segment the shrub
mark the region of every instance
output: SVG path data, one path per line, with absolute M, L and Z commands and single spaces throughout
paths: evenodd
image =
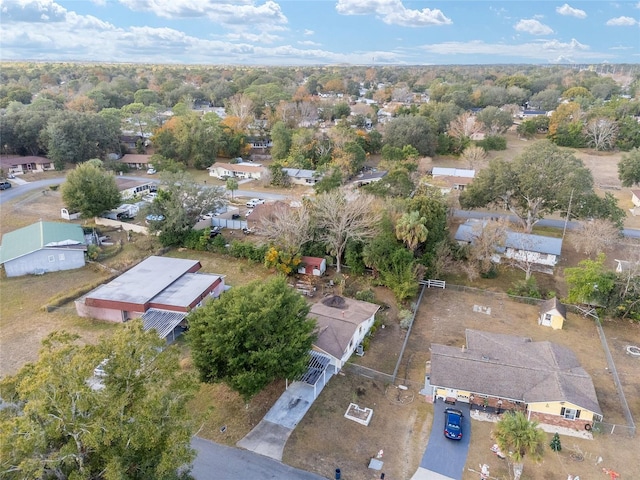
M 400 322 L 400 327 L 404 329 L 408 329 L 411 324 L 412 319 L 413 317 L 413 313 L 409 310 L 403 309 L 399 311 L 398 315 Z
M 476 142 L 477 145 L 483 148 L 487 151 L 494 150 L 507 150 L 507 142 L 505 137 L 499 136 L 488 136 L 483 140 Z
M 534 298 L 540 299 L 542 296 L 539 290 L 535 277 L 532 277 L 527 280 L 523 280 L 515 282 L 507 292 L 509 295 Z
M 355 297 L 356 300 L 364 301 L 372 303 L 375 303 L 375 295 L 373 291 L 369 289 L 365 290 L 356 292 Z

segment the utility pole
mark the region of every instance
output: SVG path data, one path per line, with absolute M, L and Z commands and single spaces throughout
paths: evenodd
M 567 227 L 570 215 L 572 200 L 574 189 L 572 189 L 571 192 L 568 207 L 564 225 L 562 239 L 564 240 Z

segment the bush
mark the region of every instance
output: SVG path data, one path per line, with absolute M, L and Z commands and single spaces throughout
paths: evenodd
M 535 277 L 532 277 L 527 280 L 523 280 L 515 282 L 510 289 L 507 290 L 507 294 L 515 296 L 526 297 L 539 299 L 543 298 L 539 290 Z
M 411 322 L 413 317 L 413 313 L 409 310 L 403 309 L 399 311 L 398 315 L 400 322 L 400 327 L 403 329 L 408 329 L 411 324 Z
M 494 150 L 498 151 L 499 150 L 507 150 L 507 142 L 505 137 L 499 136 L 488 136 L 483 140 L 476 142 L 477 145 L 483 148 L 487 151 Z
M 229 249 L 229 254 L 234 257 L 239 258 L 245 258 L 254 262 L 262 263 L 264 260 L 268 249 L 268 245 L 260 246 L 256 246 L 249 242 L 233 241 Z
M 371 303 L 375 303 L 375 295 L 373 291 L 369 289 L 365 290 L 356 292 L 355 297 L 356 300 L 365 301 Z

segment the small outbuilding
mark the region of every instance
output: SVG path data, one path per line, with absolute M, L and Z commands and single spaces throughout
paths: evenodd
M 555 297 L 547 300 L 540 305 L 540 314 L 538 323 L 543 326 L 548 326 L 554 329 L 562 329 L 566 316 L 566 307 Z
M 322 276 L 326 271 L 326 259 L 317 257 L 303 256 L 301 259 L 301 263 L 298 269 L 298 274 L 303 274 L 317 276 Z

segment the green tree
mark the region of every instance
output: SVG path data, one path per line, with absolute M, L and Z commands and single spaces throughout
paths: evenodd
M 63 200 L 68 210 L 80 212 L 86 218 L 91 218 L 97 216 L 106 211 L 117 207 L 121 201 L 120 193 L 113 175 L 91 160 L 79 165 L 68 174 L 61 190 Z
M 433 128 L 427 118 L 420 116 L 400 116 L 385 125 L 384 143 L 393 147 L 402 148 L 406 145 L 410 145 L 417 149 L 420 155 L 426 155 L 430 156 L 434 154 L 437 144 L 437 138 Z
M 485 128 L 489 135 L 497 135 L 505 132 L 513 123 L 513 117 L 508 111 L 504 111 L 497 107 L 493 106 L 488 106 L 480 111 L 477 115 L 477 119 Z
M 166 246 L 175 245 L 181 245 L 187 235 L 202 215 L 219 210 L 224 201 L 224 188 L 211 186 L 203 187 L 193 180 L 190 174 L 186 172 L 179 172 L 175 173 L 163 171 L 161 175 L 160 187 L 157 198 L 147 209 L 150 214 L 162 216 L 164 220 L 151 222 L 148 229 L 152 232 L 158 232 L 161 243 Z
M 604 254 L 599 254 L 596 260 L 586 259 L 580 262 L 577 267 L 565 268 L 565 279 L 569 288 L 567 297 L 567 301 L 573 303 L 584 303 L 604 307 L 608 305 L 611 293 L 615 285 L 615 273 L 606 269 L 604 263 L 606 258 Z
M 518 217 L 525 231 L 530 234 L 534 225 L 546 215 L 559 211 L 567 211 L 570 199 L 578 204 L 583 197 L 593 193 L 593 179 L 590 171 L 571 153 L 561 149 L 548 141 L 540 141 L 530 146 L 511 162 L 496 158 L 490 162 L 488 168 L 482 170 L 471 185 L 460 194 L 460 203 L 463 208 L 477 208 L 489 206 L 505 207 Z
M 520 478 L 523 461 L 526 455 L 534 461 L 539 461 L 543 456 L 546 439 L 545 432 L 538 427 L 538 423 L 534 421 L 528 421 L 523 412 L 506 412 L 496 424 L 493 432 L 493 436 L 501 451 L 508 452 L 514 463 L 514 478 Z M 519 469 L 520 474 L 516 473 Z
M 555 452 L 558 452 L 562 450 L 561 441 L 558 433 L 556 432 L 554 435 L 550 444 L 550 448 Z
M 7 479 L 108 479 L 121 478 L 145 480 L 150 478 L 177 479 L 188 477 L 185 467 L 196 457 L 189 444 L 195 429 L 186 406 L 198 388 L 194 376 L 180 371 L 177 349 L 161 350 L 165 343 L 154 331 L 143 331 L 142 323 L 138 320 L 123 325 L 97 345 L 78 344 L 76 336 L 62 332 L 53 333 L 44 341 L 37 362 L 25 365 L 15 376 L 5 377 L 0 383 L 4 407 L 0 419 L 0 477 Z M 104 377 L 94 377 L 94 368 L 103 361 Z
M 231 191 L 232 199 L 234 198 L 234 191 L 238 189 L 239 186 L 238 181 L 236 178 L 231 177 L 226 180 L 226 185 L 225 185 L 227 190 Z
M 274 160 L 281 160 L 286 158 L 292 145 L 292 131 L 288 128 L 284 122 L 276 122 L 271 130 L 271 136 L 272 142 L 271 155 Z
M 202 381 L 209 383 L 223 382 L 236 391 L 247 401 L 276 379 L 294 379 L 305 371 L 314 336 L 315 321 L 306 317 L 310 308 L 302 296 L 288 286 L 285 278 L 280 276 L 267 281 L 256 281 L 246 285 L 233 288 L 217 300 L 208 303 L 188 315 L 189 327 L 188 340 L 191 347 L 193 360 Z
M 627 153 L 623 154 L 618 166 L 618 176 L 624 187 L 631 187 L 637 184 L 640 184 L 640 148 L 636 147 Z
M 428 233 L 428 230 L 426 226 L 427 217 L 421 217 L 419 211 L 415 210 L 403 214 L 398 221 L 396 225 L 396 235 L 398 239 L 404 242 L 407 247 L 413 251 L 415 251 L 418 245 L 426 241 Z

